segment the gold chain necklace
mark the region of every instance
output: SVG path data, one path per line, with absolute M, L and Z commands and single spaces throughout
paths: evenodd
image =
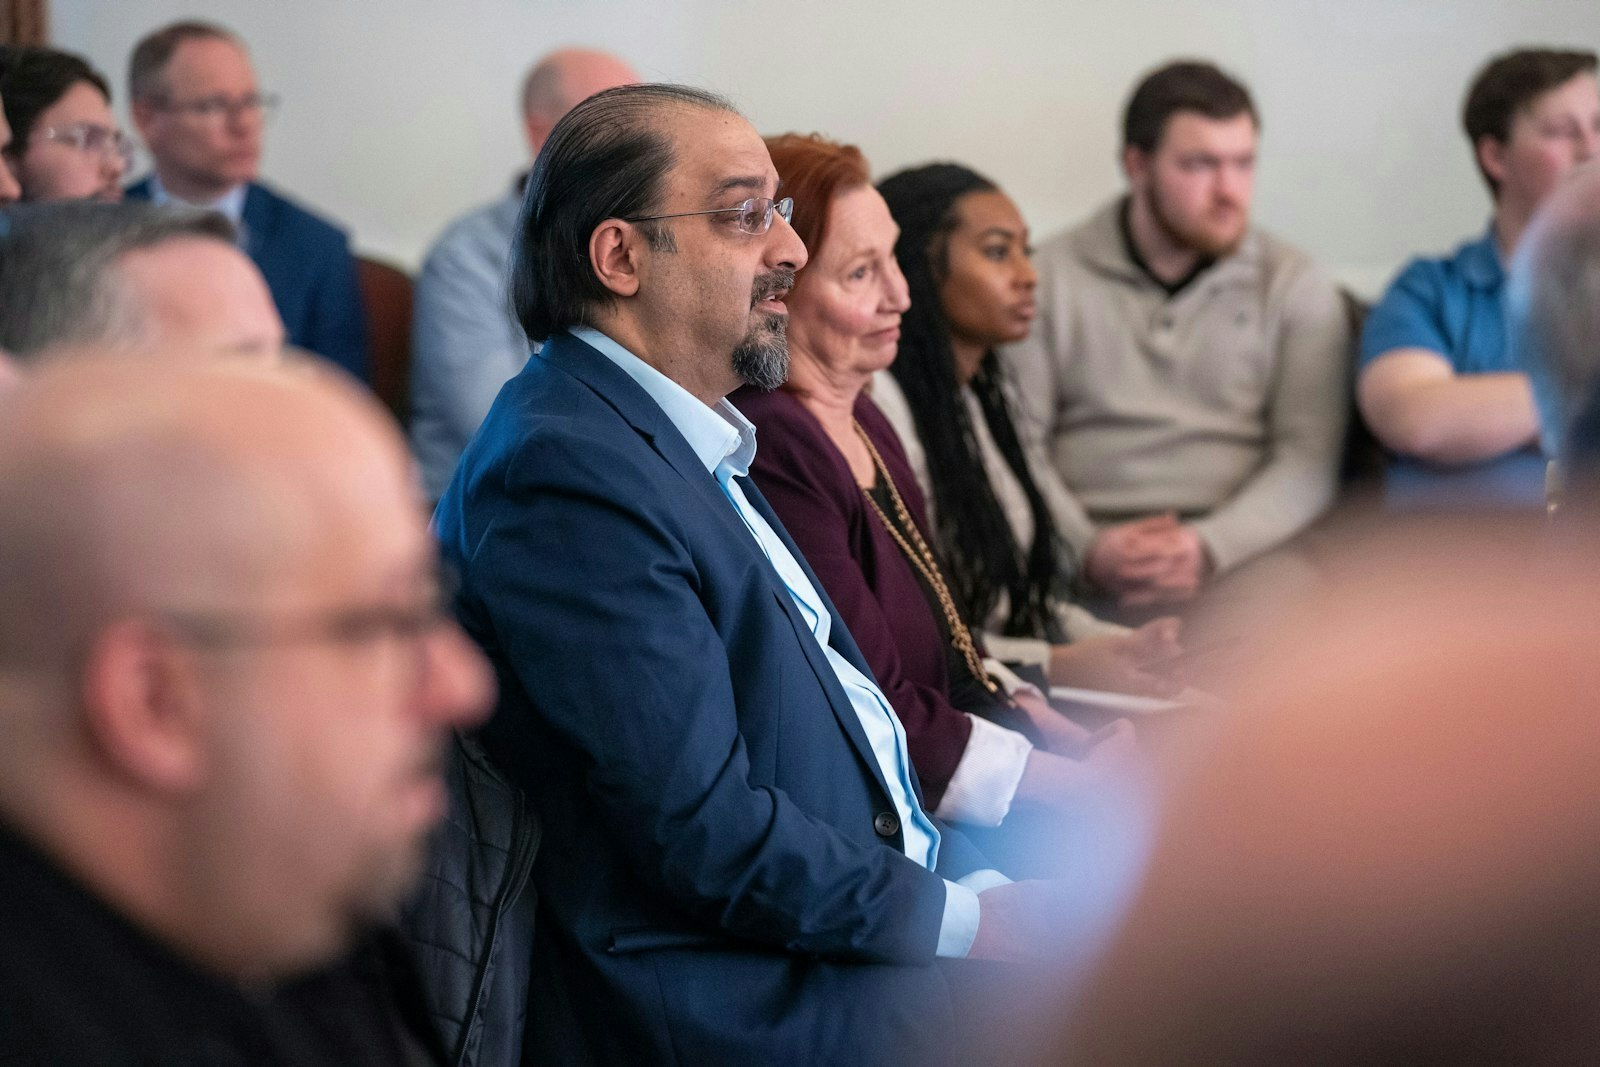
M 934 592 L 947 623 L 953 646 L 962 654 L 971 673 L 992 695 L 1000 690 L 983 665 L 969 630 L 961 618 L 931 550 L 919 532 L 879 452 L 859 422 L 852 419 L 853 428 L 868 450 L 878 475 L 886 486 L 900 526 L 896 525 L 883 510 L 868 488 L 862 487 L 864 497 L 909 561 L 914 565 Z M 911 540 L 901 530 L 902 525 Z

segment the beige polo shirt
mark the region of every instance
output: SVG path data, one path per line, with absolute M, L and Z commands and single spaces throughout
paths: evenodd
M 1002 351 L 1020 403 L 1019 431 L 1053 461 L 1070 499 L 1053 502 L 1059 527 L 1081 555 L 1099 525 L 1170 510 L 1191 518 L 1220 572 L 1280 544 L 1313 520 L 1333 499 L 1346 419 L 1350 350 L 1347 319 L 1336 287 L 1304 254 L 1263 232 L 1252 228 L 1236 252 L 1215 264 L 1174 297 L 1169 295 L 1130 260 L 1120 232 L 1118 200 L 1080 226 L 1045 243 L 1037 252 L 1039 314 L 1029 339 Z

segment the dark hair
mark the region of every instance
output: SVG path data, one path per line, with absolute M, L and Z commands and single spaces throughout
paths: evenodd
M 136 44 L 129 62 L 129 96 L 134 101 L 163 96 L 162 76 L 174 53 L 183 43 L 193 40 L 223 40 L 244 49 L 243 43 L 237 35 L 215 23 L 193 20 L 185 20 L 170 24 L 147 35 Z
M 1248 89 L 1212 63 L 1196 60 L 1172 61 L 1150 73 L 1137 85 L 1126 106 L 1123 125 L 1123 144 L 1151 154 L 1157 149 L 1171 116 L 1180 112 L 1194 112 L 1214 120 L 1228 120 L 1247 113 L 1259 129 L 1260 118 Z
M 1476 149 L 1483 138 L 1488 137 L 1502 144 L 1509 140 L 1514 115 L 1539 96 L 1583 73 L 1595 73 L 1598 58 L 1593 52 L 1540 49 L 1521 49 L 1495 57 L 1474 78 L 1463 105 L 1462 123 L 1479 169 L 1492 194 L 1498 195 L 1499 185 L 1483 168 Z
M 4 114 L 14 136 L 8 151 L 17 157 L 25 152 L 38 117 L 56 103 L 75 85 L 81 82 L 90 84 L 110 103 L 111 95 L 106 79 L 78 55 L 53 49 L 29 47 L 17 48 L 0 48 L 0 97 L 3 101 Z
M 509 288 L 516 315 L 530 341 L 544 341 L 560 329 L 584 322 L 590 307 L 610 304 L 613 296 L 596 278 L 588 263 L 589 240 L 603 220 L 649 214 L 659 202 L 663 180 L 676 161 L 674 146 L 661 129 L 659 113 L 668 108 L 696 108 L 736 112 L 731 104 L 715 94 L 681 85 L 643 83 L 612 88 L 589 97 L 558 121 L 538 154 L 527 182 L 518 223 Z M 671 236 L 645 223 L 643 227 L 653 242 L 668 242 Z
M 61 201 L 13 208 L 0 216 L 0 347 L 25 360 L 57 345 L 125 340 L 142 329 L 142 309 L 128 306 L 117 280 L 115 265 L 122 255 L 182 237 L 212 239 L 232 245 L 236 232 L 227 219 L 213 212 L 163 207 L 141 202 L 110 203 Z
M 783 194 L 794 198 L 794 209 L 790 224 L 808 250 L 819 250 L 826 238 L 830 204 L 838 194 L 870 185 L 870 168 L 858 147 L 828 140 L 819 134 L 790 133 L 767 138 L 766 145 L 783 188 Z M 797 278 L 797 285 L 804 285 L 803 270 Z
M 960 223 L 959 202 L 968 194 L 998 190 L 993 182 L 960 165 L 944 163 L 908 169 L 883 180 L 878 187 L 901 231 L 895 251 L 909 288 L 911 307 L 902 319 L 899 353 L 890 369 L 906 398 L 926 453 L 938 534 L 943 548 L 952 594 L 964 619 L 981 626 L 1005 592 L 1010 610 L 1002 630 L 1008 635 L 1043 638 L 1057 644 L 1065 639 L 1052 608 L 1073 564 L 1030 472 L 1004 395 L 1002 374 L 995 352 L 987 352 L 971 385 L 979 400 L 988 429 L 1027 495 L 1035 526 L 1033 544 L 1024 552 L 1018 544 L 985 470 L 971 420 L 957 384 L 950 326 L 938 294 L 946 272 L 948 237 Z

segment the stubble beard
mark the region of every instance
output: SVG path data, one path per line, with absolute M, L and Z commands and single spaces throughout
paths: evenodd
M 1188 225 L 1177 219 L 1167 207 L 1158 187 L 1153 184 L 1147 190 L 1146 201 L 1150 216 L 1170 242 L 1212 259 L 1226 258 L 1237 250 L 1248 227 L 1248 213 L 1244 213 L 1237 231 L 1226 239 L 1219 238 L 1214 230 Z

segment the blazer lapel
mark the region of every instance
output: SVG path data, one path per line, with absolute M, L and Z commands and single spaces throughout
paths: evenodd
M 748 554 L 765 576 L 780 607 L 784 611 L 840 725 L 869 773 L 886 795 L 891 795 L 875 754 L 840 681 L 781 577 L 716 481 L 655 401 L 629 375 L 585 342 L 566 334 L 557 334 L 532 358 L 548 360 L 590 387 L 644 437 L 700 499 L 740 551 Z M 852 638 L 792 539 L 750 479 L 738 480 L 746 497 L 776 533 L 817 592 L 831 617 L 830 644 L 868 678 L 872 676 Z

